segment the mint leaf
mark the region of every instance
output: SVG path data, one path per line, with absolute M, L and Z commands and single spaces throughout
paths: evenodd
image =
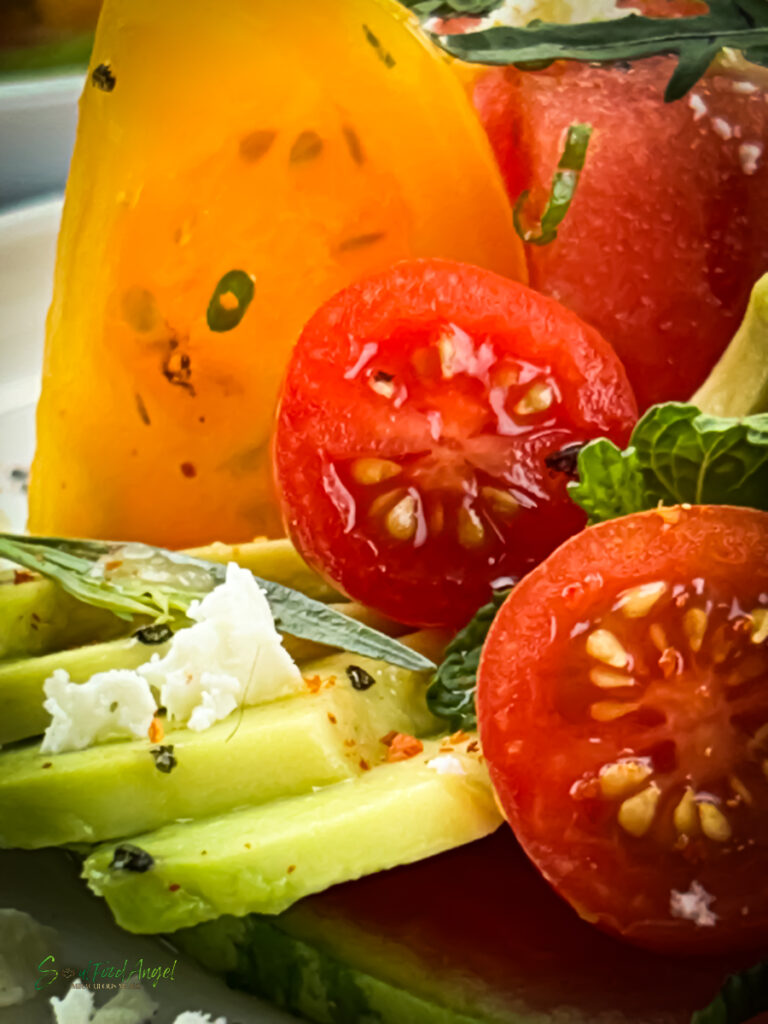
M 579 482 L 567 485 L 571 498 L 587 512 L 592 523 L 655 507 L 659 504 L 732 504 L 768 510 L 768 413 L 738 419 L 720 418 L 701 413 L 695 406 L 681 403 L 666 403 L 651 407 L 635 426 L 627 449 L 623 452 L 605 438 L 590 442 L 581 450 L 578 460 Z
M 437 670 L 427 692 L 427 705 L 434 715 L 446 720 L 452 730 L 462 729 L 473 730 L 477 725 L 475 698 L 478 668 L 482 648 L 494 618 L 510 591 L 506 590 L 496 592 L 491 601 L 479 609 L 473 618 L 456 636 L 446 648 L 444 659 Z
M 763 961 L 752 968 L 728 977 L 714 1000 L 705 1009 L 694 1012 L 690 1024 L 744 1024 L 757 1014 L 768 1010 L 768 961 Z
M 172 611 L 185 612 L 193 600 L 201 598 L 225 579 L 226 566 L 181 553 L 141 544 L 21 536 L 0 533 L 0 556 L 55 580 L 64 590 L 83 602 L 110 610 L 121 618 L 130 619 L 135 616 L 168 617 Z M 254 577 L 265 591 L 276 625 L 283 632 L 417 671 L 433 669 L 435 665 L 422 655 L 391 638 L 298 591 L 272 581 Z
M 561 25 L 535 21 L 523 28 L 493 27 L 470 33 L 434 37 L 440 46 L 454 57 L 476 63 L 538 68 L 558 60 L 614 62 L 665 54 L 676 54 L 679 58 L 676 70 L 667 86 L 664 98 L 669 102 L 681 98 L 704 73 L 721 48 L 730 47 L 742 51 L 755 63 L 768 67 L 768 4 L 760 0 L 708 0 L 710 10 L 702 16 L 682 18 L 650 18 L 633 14 L 616 20 Z M 455 0 L 448 5 L 456 11 Z M 409 5 L 419 9 L 419 3 Z

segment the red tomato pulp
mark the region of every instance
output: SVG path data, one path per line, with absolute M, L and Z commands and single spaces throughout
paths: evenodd
M 352 597 L 398 620 L 415 625 L 461 625 L 487 600 L 492 587 L 519 578 L 585 521 L 566 493 L 567 475 L 553 466 L 551 457 L 568 445 L 604 435 L 624 444 L 637 414 L 624 371 L 610 346 L 573 314 L 522 285 L 477 268 L 441 260 L 408 261 L 346 289 L 327 302 L 308 323 L 293 352 L 283 390 L 275 440 L 275 465 L 287 529 L 305 559 Z
M 473 86 L 474 102 L 487 131 L 513 202 L 528 188 L 530 211 L 542 211 L 569 123 L 589 122 L 594 128 L 578 190 L 554 243 L 526 247 L 531 286 L 559 300 L 600 331 L 613 345 L 624 363 L 642 410 L 657 401 L 689 399 L 723 351 L 743 316 L 752 284 L 768 269 L 768 95 L 744 75 L 712 75 L 699 82 L 684 99 L 665 105 L 662 95 L 677 58 L 658 57 L 618 66 L 558 63 L 543 71 L 524 72 L 511 68 L 482 71 Z
M 516 587 L 497 615 L 483 651 L 477 687 L 480 731 L 496 792 L 516 836 L 547 879 L 586 919 L 642 945 L 673 951 L 724 951 L 768 940 L 768 573 L 768 514 L 744 508 L 700 505 L 640 513 L 591 527 L 566 542 Z

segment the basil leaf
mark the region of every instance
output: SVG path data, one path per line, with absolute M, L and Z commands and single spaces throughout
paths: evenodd
M 216 332 L 225 332 L 231 330 L 239 324 L 252 300 L 255 290 L 253 278 L 243 270 L 231 270 L 222 277 L 216 286 L 207 310 L 207 322 L 210 329 Z
M 470 33 L 434 37 L 450 55 L 467 61 L 495 65 L 518 65 L 544 64 L 557 60 L 616 62 L 670 53 L 679 56 L 678 66 L 667 87 L 665 99 L 669 101 L 681 98 L 705 72 L 711 61 L 722 48 L 729 47 L 745 52 L 750 60 L 768 67 L 768 4 L 755 0 L 709 0 L 709 11 L 701 16 L 682 18 L 650 18 L 633 14 L 614 20 L 561 25 L 536 21 L 522 28 L 493 27 Z
M 528 244 L 547 245 L 557 237 L 557 229 L 567 213 L 576 191 L 581 171 L 583 167 L 592 130 L 592 126 L 588 124 L 571 124 L 567 130 L 565 146 L 552 181 L 550 195 L 539 225 L 538 233 L 523 226 L 523 211 L 529 195 L 527 190 L 522 192 L 515 205 L 513 212 L 514 226 L 519 236 Z
M 81 601 L 107 609 L 128 621 L 134 616 L 168 617 L 172 611 L 185 612 L 193 600 L 201 598 L 225 579 L 226 566 L 202 560 L 189 555 L 147 545 L 0 534 L 0 556 L 55 580 L 65 590 Z M 265 591 L 277 628 L 289 634 L 418 671 L 433 669 L 434 665 L 430 660 L 395 640 L 295 590 L 275 582 L 254 577 Z
M 476 729 L 477 719 L 475 700 L 478 667 L 482 648 L 496 613 L 510 592 L 510 588 L 496 592 L 489 603 L 481 607 L 469 623 L 456 636 L 446 648 L 444 659 L 437 670 L 427 692 L 427 705 L 434 715 L 446 720 L 452 730 L 463 729 L 469 731 Z
M 749 969 L 728 977 L 714 1000 L 704 1009 L 695 1012 L 691 1019 L 691 1024 L 745 1024 L 758 1014 L 768 1010 L 768 961 L 764 961 Z
M 701 413 L 693 404 L 667 403 L 651 407 L 635 426 L 627 449 L 623 452 L 605 438 L 590 442 L 580 452 L 578 460 L 579 482 L 567 484 L 571 498 L 586 511 L 593 523 L 657 506 L 682 503 L 701 504 L 730 504 L 768 510 L 768 413 L 738 419 L 722 418 Z

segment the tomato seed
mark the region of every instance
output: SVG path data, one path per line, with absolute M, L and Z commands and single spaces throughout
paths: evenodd
M 667 584 L 662 581 L 643 584 L 626 590 L 620 595 L 618 606 L 626 618 L 640 618 L 648 614 L 654 605 L 667 590 Z
M 625 800 L 619 808 L 618 819 L 620 826 L 628 833 L 639 838 L 646 834 L 653 822 L 660 795 L 660 789 L 653 783 L 638 794 Z
M 726 842 L 731 838 L 732 830 L 726 817 L 715 804 L 707 801 L 697 803 L 702 830 L 705 836 L 715 842 Z
M 624 668 L 628 663 L 630 657 L 614 633 L 604 629 L 597 629 L 588 635 L 586 646 L 587 653 L 598 660 L 615 668 Z

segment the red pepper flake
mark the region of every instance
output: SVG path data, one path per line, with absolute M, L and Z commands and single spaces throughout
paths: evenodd
M 287 869 L 287 874 L 289 874 L 293 873 L 296 869 L 296 865 L 289 865 Z
M 164 738 L 164 728 L 161 720 L 156 716 L 154 716 L 150 725 L 148 733 L 150 741 L 154 744 L 158 743 Z
M 474 740 L 468 744 L 467 748 L 467 752 L 470 753 L 476 752 L 479 748 L 479 744 L 477 740 Z
M 391 744 L 398 735 L 397 731 L 392 730 L 380 739 L 380 743 L 386 746 L 390 746 Z
M 311 677 L 305 677 L 304 682 L 308 690 L 313 694 L 319 691 L 323 683 L 322 679 L 318 674 Z
M 461 744 L 470 739 L 469 734 L 463 730 L 459 729 L 449 737 L 449 742 L 453 744 Z
M 330 676 L 325 682 L 325 688 L 331 688 L 335 686 L 337 682 L 336 676 Z
M 337 718 L 333 713 L 329 711 L 327 714 L 328 719 L 331 723 L 332 724 L 337 724 Z
M 169 891 L 174 892 L 178 891 L 180 889 L 180 885 L 175 883 L 172 884 L 168 886 L 169 890 Z
M 37 577 L 32 573 L 22 569 L 23 570 L 16 569 L 14 572 L 14 584 L 20 584 L 28 582 L 33 582 Z
M 41 766 L 43 769 L 47 769 L 53 766 L 51 761 L 45 763 Z
M 389 749 L 387 757 L 387 762 L 397 762 L 407 760 L 419 754 L 423 751 L 423 743 L 416 738 L 408 734 L 398 733 L 393 739 L 389 745 Z
M 184 462 L 180 465 L 180 469 L 183 476 L 187 478 L 192 478 L 196 477 L 197 473 L 195 466 L 190 462 Z
M 106 563 L 104 568 L 108 571 L 113 571 L 122 566 L 123 562 L 120 560 L 113 560 Z
M 359 766 L 362 771 L 366 771 L 370 770 L 370 765 L 365 759 L 361 758 L 359 762 Z

